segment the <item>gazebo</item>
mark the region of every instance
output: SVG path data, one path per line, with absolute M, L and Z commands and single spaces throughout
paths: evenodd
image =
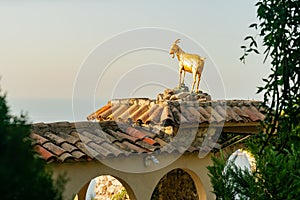
M 32 130 L 33 147 L 39 154 L 53 168 L 55 178 L 60 174 L 65 173 L 68 179 L 64 193 L 64 199 L 72 199 L 77 194 L 78 199 L 84 199 L 90 180 L 101 175 L 111 175 L 122 183 L 131 199 L 158 199 L 158 195 L 162 193 L 172 200 L 172 195 L 192 196 L 189 199 L 214 199 L 207 168 L 211 163 L 211 156 L 215 155 L 221 148 L 228 156 L 233 152 L 243 146 L 242 141 L 249 136 L 258 133 L 261 122 L 264 118 L 264 114 L 260 107 L 260 102 L 252 100 L 212 100 L 208 94 L 202 93 L 196 94 L 183 91 L 178 91 L 167 89 L 163 94 L 159 94 L 157 99 L 139 98 L 115 99 L 110 101 L 105 105 L 87 117 L 88 121 L 82 122 L 73 122 L 38 123 L 32 125 Z

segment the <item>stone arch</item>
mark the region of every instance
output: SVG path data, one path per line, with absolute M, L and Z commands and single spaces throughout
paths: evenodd
M 93 178 L 89 181 L 83 185 L 83 186 L 79 191 L 75 197 L 74 200 L 85 200 L 86 198 L 87 192 L 89 188 L 89 184 L 90 184 L 92 180 L 96 180 L 98 178 L 100 179 L 102 177 L 112 177 L 117 180 L 117 181 L 121 183 L 121 184 L 125 189 L 128 195 L 130 200 L 136 200 L 135 194 L 134 193 L 131 187 L 124 180 L 120 178 L 115 176 L 116 175 L 107 174 L 103 174 L 98 176 L 97 176 Z
M 206 193 L 203 186 L 202 182 L 197 174 L 191 170 L 186 168 L 176 168 L 171 170 L 162 176 L 159 180 L 151 196 L 151 200 L 166 199 L 180 199 L 201 200 L 206 200 Z

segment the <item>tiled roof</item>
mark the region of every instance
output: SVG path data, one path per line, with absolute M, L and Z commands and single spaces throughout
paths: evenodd
M 259 102 L 253 101 L 243 101 L 239 100 L 231 101 L 220 101 L 200 102 L 197 106 L 187 103 L 182 105 L 171 102 L 163 102 L 157 103 L 147 99 L 124 99 L 111 102 L 100 109 L 89 117 L 89 119 L 97 119 L 101 122 L 81 122 L 73 123 L 65 122 L 33 124 L 31 137 L 33 140 L 33 147 L 46 161 L 51 162 L 86 161 L 107 159 L 111 158 L 126 157 L 136 155 L 156 153 L 165 153 L 169 154 L 188 153 L 198 151 L 205 136 L 205 131 L 201 133 L 203 135 L 191 135 L 188 133 L 183 133 L 183 139 L 179 142 L 171 143 L 178 130 L 178 123 L 181 123 L 187 127 L 207 127 L 210 123 L 215 124 L 219 124 L 224 122 L 223 135 L 218 148 L 222 148 L 222 142 L 227 146 L 228 141 L 233 142 L 241 139 L 228 133 L 234 133 L 238 131 L 242 131 L 241 127 L 251 124 L 255 129 L 248 129 L 245 133 L 250 134 L 256 132 L 256 127 L 265 116 L 258 110 Z M 190 144 L 184 144 L 190 139 Z M 127 122 L 130 120 L 137 123 Z
M 79 122 L 75 123 L 63 122 L 59 122 L 55 123 L 41 123 L 33 124 L 31 130 L 31 138 L 33 142 L 33 147 L 35 151 L 39 153 L 42 158 L 49 162 L 85 161 L 98 160 L 120 157 L 126 157 L 134 155 L 139 155 L 145 153 L 157 152 L 166 153 L 179 153 L 178 148 L 162 148 L 167 144 L 166 140 L 161 139 L 160 135 L 153 132 L 142 127 L 133 127 L 126 124 L 117 124 L 114 122 Z
M 201 123 L 242 122 L 242 123 L 253 122 L 258 122 L 263 120 L 264 116 L 259 107 L 260 102 L 251 100 L 232 100 L 210 101 L 161 101 L 137 98 L 137 99 L 132 98 L 130 99 L 122 99 L 109 101 L 108 104 L 102 107 L 98 110 L 87 117 L 88 120 L 105 121 L 113 120 L 120 122 L 133 122 L 141 124 L 148 124 L 171 125 L 175 126 L 184 124 Z
M 33 124 L 31 137 L 33 142 L 33 147 L 47 162 L 89 161 L 132 156 L 136 155 L 157 153 L 178 154 L 196 152 L 202 152 L 203 146 L 210 147 L 203 151 L 207 152 L 214 148 L 220 149 L 240 141 L 249 135 L 258 132 L 257 127 L 264 118 L 263 112 L 259 108 L 260 102 L 247 100 L 232 100 L 212 101 L 210 95 L 201 92 L 196 94 L 188 92 L 188 89 L 166 89 L 163 94 L 159 94 L 157 99 L 153 100 L 146 98 L 134 98 L 113 100 L 87 117 L 90 122 L 79 122 L 73 123 L 65 122 Z M 217 130 L 221 130 L 221 136 L 217 134 Z M 214 129 L 210 129 L 212 124 Z

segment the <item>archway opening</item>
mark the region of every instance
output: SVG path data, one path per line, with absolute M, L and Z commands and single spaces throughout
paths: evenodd
M 175 199 L 197 200 L 201 199 L 198 193 L 197 184 L 196 182 L 195 184 L 193 177 L 187 171 L 178 168 L 173 170 L 169 172 L 161 178 L 159 182 L 156 186 L 152 194 L 151 199 L 152 200 L 168 200 L 172 199 L 177 200 Z
M 230 156 L 227 161 L 227 162 L 228 163 L 232 162 L 237 166 L 244 170 L 253 171 L 254 171 L 255 167 L 255 160 L 253 156 L 248 152 L 242 149 L 239 149 L 230 155 Z M 227 166 L 226 167 L 229 165 L 227 164 Z
M 106 199 L 113 200 L 136 200 L 136 199 L 132 190 L 127 183 L 119 178 L 109 175 L 101 175 L 93 179 L 84 185 L 74 199 L 75 200 L 108 200 Z

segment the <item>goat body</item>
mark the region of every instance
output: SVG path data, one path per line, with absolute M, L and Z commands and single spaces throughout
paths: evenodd
M 180 88 L 182 84 L 184 84 L 185 71 L 186 72 L 192 73 L 193 77 L 193 82 L 191 92 L 193 92 L 194 91 L 194 87 L 196 84 L 196 88 L 195 92 L 197 93 L 200 84 L 201 76 L 204 66 L 204 62 L 206 58 L 200 56 L 196 54 L 192 54 L 186 53 L 177 45 L 181 39 L 177 39 L 172 45 L 169 53 L 173 56 L 171 57 L 174 58 L 175 53 L 179 62 L 179 83 L 178 87 Z

